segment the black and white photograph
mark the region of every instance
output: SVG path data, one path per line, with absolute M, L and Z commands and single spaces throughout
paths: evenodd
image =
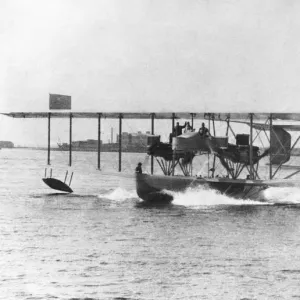
M 293 0 L 0 0 L 0 299 L 11 300 L 245 300 L 295 300 L 300 298 L 300 1 Z

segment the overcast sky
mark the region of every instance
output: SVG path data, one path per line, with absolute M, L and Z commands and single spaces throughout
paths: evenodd
M 300 17 L 300 1 L 293 0 L 108 0 L 0 0 L 0 111 L 47 111 L 49 93 L 72 95 L 72 108 L 76 111 L 168 111 L 279 112 L 300 112 Z M 14 139 L 25 140 L 24 134 L 19 133 L 20 122 L 13 119 L 13 124 L 2 117 L 1 122 L 0 139 L 16 134 Z M 22 124 L 22 131 L 26 125 L 29 139 L 33 139 L 32 131 L 33 125 Z M 43 133 L 37 133 L 36 139 Z

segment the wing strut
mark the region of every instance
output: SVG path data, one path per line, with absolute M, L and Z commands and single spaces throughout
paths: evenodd
M 119 172 L 121 172 L 121 168 L 122 152 L 122 116 L 123 118 L 122 114 L 119 114 Z
M 97 165 L 99 171 L 100 169 L 100 162 L 101 146 L 101 115 L 99 112 L 98 117 L 98 150 L 97 148 L 98 153 L 97 160 Z
M 69 165 L 71 168 L 72 162 L 72 114 L 70 114 L 70 118 L 69 119 L 70 123 L 69 132 Z
M 47 160 L 47 164 L 50 165 L 50 142 L 51 126 L 51 113 L 49 113 L 48 116 L 48 149 Z
M 154 135 L 154 120 L 155 114 L 153 113 L 151 113 L 151 134 Z M 153 155 L 151 155 L 151 175 L 153 175 L 154 169 L 154 164 Z
M 273 127 L 272 126 L 272 114 L 270 114 L 269 120 L 270 136 L 270 146 L 269 161 L 269 179 L 271 180 L 273 176 L 272 175 L 273 170 L 272 169 L 272 154 L 271 139 Z
M 254 179 L 253 164 L 253 113 L 250 113 L 250 154 L 249 152 L 250 156 L 249 158 L 250 162 L 250 178 L 253 179 Z

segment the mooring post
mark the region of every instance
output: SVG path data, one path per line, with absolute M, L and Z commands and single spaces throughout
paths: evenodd
M 51 113 L 48 113 L 48 151 L 47 160 L 47 164 L 50 165 L 50 142 L 51 126 L 51 121 L 50 123 L 51 117 Z
M 154 119 L 155 115 L 153 112 L 151 115 L 151 135 L 154 135 Z M 154 164 L 153 155 L 151 155 L 151 173 L 153 176 L 154 168 Z
M 121 167 L 122 151 L 122 116 L 123 118 L 122 114 L 119 114 L 119 172 L 121 172 Z
M 253 113 L 250 113 L 250 153 L 249 157 L 250 163 L 250 179 L 254 179 L 253 172 L 254 174 L 253 169 Z
M 98 157 L 97 161 L 98 163 L 97 165 L 99 171 L 100 169 L 100 162 L 101 146 L 101 115 L 99 112 L 98 117 Z
M 269 118 L 270 134 L 270 144 L 269 161 L 269 177 L 271 180 L 273 176 L 272 171 L 272 129 L 273 131 L 272 126 L 272 115 L 271 113 Z
M 73 165 L 72 164 L 72 114 L 70 114 L 70 119 L 69 134 L 69 166 Z

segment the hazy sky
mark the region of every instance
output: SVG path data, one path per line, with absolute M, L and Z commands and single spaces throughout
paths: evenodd
M 48 93 L 72 95 L 73 110 L 78 111 L 221 111 L 300 112 L 300 34 L 300 2 L 296 0 L 115 0 L 0 0 L 0 111 L 48 111 Z M 32 128 L 42 132 L 42 126 L 28 125 L 15 120 L 9 121 L 1 117 L 0 139 L 16 134 L 15 139 L 24 139 L 24 129 L 28 126 L 29 140 L 42 134 L 31 135 Z

